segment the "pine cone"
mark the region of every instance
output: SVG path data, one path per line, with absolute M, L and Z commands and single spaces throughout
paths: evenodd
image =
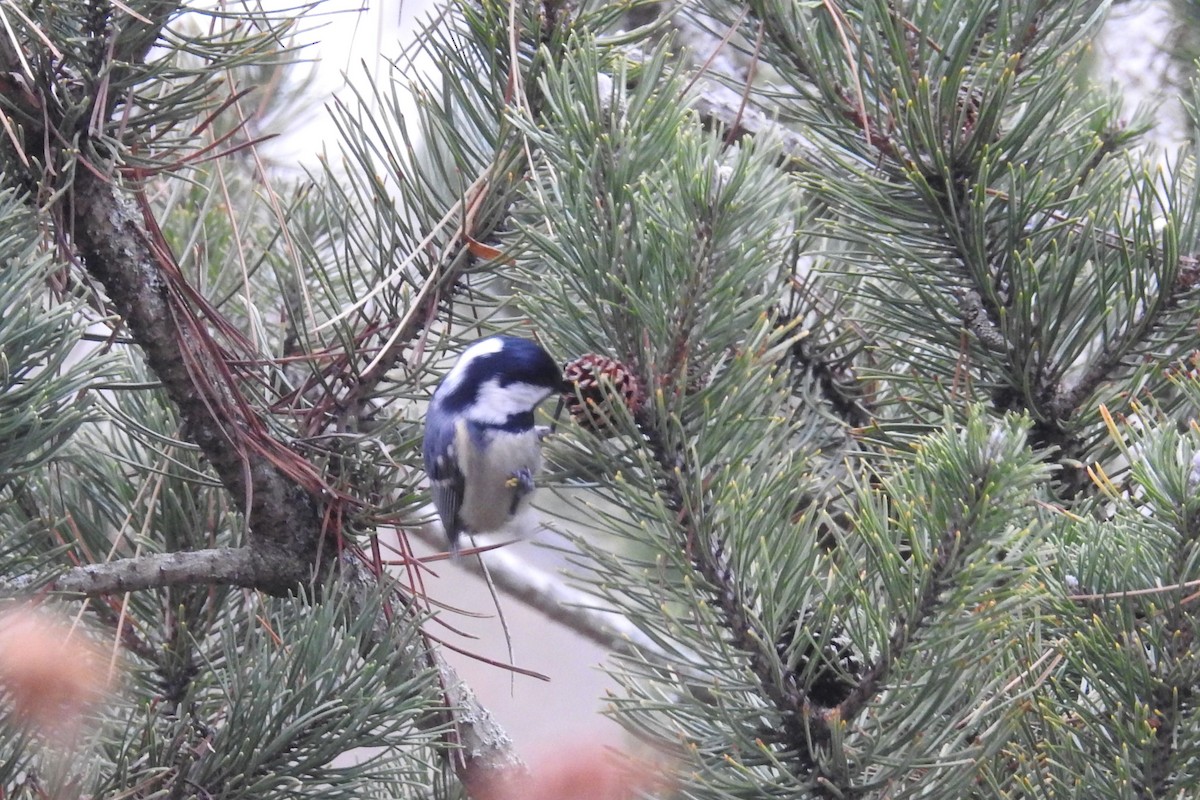
M 565 406 L 576 423 L 586 429 L 599 434 L 613 434 L 614 412 L 613 402 L 621 401 L 626 406 L 631 414 L 637 414 L 646 399 L 641 382 L 633 371 L 619 361 L 604 356 L 588 353 L 567 364 L 564 369 L 564 379 L 571 387 L 564 392 Z

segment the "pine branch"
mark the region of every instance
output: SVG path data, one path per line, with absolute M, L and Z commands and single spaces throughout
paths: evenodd
M 788 670 L 776 671 L 774 664 L 776 658 L 771 641 L 754 627 L 747 613 L 747 596 L 724 554 L 724 543 L 716 537 L 708 538 L 696 524 L 696 518 L 705 516 L 703 505 L 695 512 L 689 511 L 680 465 L 687 463 L 681 453 L 673 452 L 663 437 L 643 426 L 651 449 L 665 476 L 666 504 L 678 517 L 683 542 L 694 567 L 714 590 L 716 603 L 733 644 L 745 657 L 766 698 L 776 710 L 783 725 L 781 739 L 786 740 L 787 751 L 800 761 L 800 772 L 812 773 L 821 767 L 811 756 L 813 742 L 826 744 L 831 738 L 830 717 L 808 698 L 796 675 Z
M 1129 327 L 1130 333 L 1121 344 L 1126 345 L 1106 349 L 1087 365 L 1080 376 L 1071 385 L 1058 387 L 1048 405 L 1056 419 L 1069 419 L 1101 384 L 1111 379 L 1114 372 L 1127 360 L 1129 353 L 1129 343 L 1145 341 L 1159 324 L 1162 317 L 1178 305 L 1180 294 L 1191 288 L 1187 280 L 1183 280 L 1188 265 L 1180 263 L 1180 280 L 1174 281 L 1161 298 L 1132 322 Z M 1152 253 L 1150 258 L 1162 258 L 1163 253 Z
M 1190 739 L 1190 731 L 1182 730 L 1187 722 L 1185 711 L 1194 707 L 1195 687 L 1191 681 L 1180 682 L 1178 665 L 1183 660 L 1192 658 L 1191 649 L 1195 624 L 1194 620 L 1184 618 L 1184 613 L 1179 605 L 1171 605 L 1164 629 L 1168 632 L 1166 651 L 1163 655 L 1166 663 L 1163 672 L 1176 678 L 1158 681 L 1150 693 L 1148 706 L 1154 723 L 1154 732 L 1147 756 L 1148 766 L 1136 790 L 1136 796 L 1141 800 L 1171 796 L 1178 788 L 1173 776 L 1181 741 Z
M 250 546 L 275 575 L 272 579 L 264 569 L 257 587 L 276 594 L 286 594 L 313 576 L 315 555 L 323 534 L 317 499 L 288 475 L 266 453 L 279 443 L 261 439 L 265 424 L 236 400 L 236 388 L 203 380 L 194 366 L 196 349 L 218 352 L 207 330 L 183 313 L 170 272 L 163 269 L 172 259 L 147 209 L 142 216 L 120 194 L 114 178 L 98 167 L 79 160 L 61 228 L 71 231 L 71 241 L 86 269 L 99 280 L 183 418 L 191 434 L 250 523 Z M 24 142 L 37 143 L 50 136 L 58 121 L 38 111 L 42 101 L 18 84 L 0 82 L 0 93 L 11 106 L 45 125 L 26 124 Z M 160 27 L 150 26 L 127 45 L 130 57 L 143 57 L 157 37 Z M 156 4 L 156 26 L 162 26 L 176 7 Z M 265 450 L 250 456 L 245 445 L 258 434 Z M 231 419 L 221 413 L 232 407 L 247 413 Z
M 41 591 L 91 597 L 179 586 L 223 584 L 258 589 L 278 581 L 275 562 L 262 559 L 254 548 L 242 547 L 159 554 L 73 568 L 63 573 Z M 454 748 L 446 752 L 464 785 L 483 791 L 498 777 L 522 767 L 511 740 L 436 647 L 423 639 L 419 659 L 437 672 L 445 700 L 445 707 L 430 714 L 425 721 L 430 729 L 448 726 L 454 731 Z M 353 557 L 339 560 L 340 581 L 352 590 L 350 595 L 358 608 L 367 609 L 380 605 L 374 598 L 382 590 L 378 579 Z M 380 611 L 372 647 L 395 647 L 399 644 L 386 638 L 388 631 L 394 631 Z M 0 583 L 0 589 L 22 590 L 22 582 Z
M 1080 765 L 1115 762 L 1128 778 L 1125 795 L 1142 799 L 1194 795 L 1194 777 L 1186 767 L 1193 757 L 1196 731 L 1195 688 L 1200 666 L 1196 635 L 1200 621 L 1194 608 L 1200 528 L 1195 492 L 1200 474 L 1194 431 L 1182 432 L 1170 415 L 1149 407 L 1121 429 L 1104 406 L 1100 412 L 1119 451 L 1132 462 L 1128 477 L 1119 488 L 1108 482 L 1106 498 L 1111 503 L 1103 519 L 1079 519 L 1059 543 L 1073 537 L 1086 543 L 1063 567 L 1070 600 L 1082 606 L 1071 647 L 1064 648 L 1070 674 L 1082 675 L 1088 688 L 1057 714 L 1103 733 L 1085 740 L 1062 767 L 1068 774 L 1079 774 Z M 1194 405 L 1198 386 L 1193 375 L 1179 386 Z M 1116 789 L 1094 795 L 1120 796 Z
M 263 564 L 252 547 L 240 547 L 157 554 L 68 569 L 41 590 L 47 592 L 94 597 L 179 586 L 231 585 L 254 589 L 272 579 L 271 564 Z M 545 614 L 549 618 L 609 650 L 653 657 L 660 652 L 658 647 L 635 627 L 615 615 L 586 607 L 593 599 L 571 588 L 554 576 L 532 567 L 525 561 L 501 549 L 487 554 L 487 568 L 497 586 L 510 596 Z M 472 780 L 488 783 L 481 775 L 501 774 L 521 767 L 507 735 L 435 647 L 428 648 L 428 662 L 437 670 L 450 707 L 461 710 L 458 719 L 445 719 L 456 728 L 459 742 L 467 752 L 490 755 L 471 764 Z M 351 562 L 352 573 L 342 579 L 361 585 L 361 591 L 380 591 L 373 578 Z M 464 558 L 459 565 L 477 574 L 483 574 L 478 559 Z M 0 582 L 0 589 L 21 591 L 23 582 Z M 381 640 L 376 646 L 390 646 Z
M 132 204 L 121 196 L 115 183 L 89 167 L 76 170 L 70 207 L 74 243 L 84 265 L 100 281 L 185 422 L 188 431 L 210 461 L 221 480 L 249 521 L 249 544 L 244 548 L 166 554 L 77 568 L 61 576 L 55 585 L 58 590 L 95 595 L 196 583 L 225 583 L 286 595 L 334 566 L 333 547 L 320 548 L 324 533 L 319 499 L 260 451 L 247 452 L 242 446 L 245 429 L 230 429 L 231 422 L 216 415 L 235 398 L 213 395 L 214 385 L 199 385 L 185 344 L 209 334 L 180 314 L 171 279 L 162 272 L 163 251 L 157 248 Z M 452 755 L 455 769 L 465 786 L 482 786 L 495 772 L 510 769 L 515 761 L 510 740 L 431 645 L 426 646 L 425 661 L 440 672 L 448 710 L 428 717 L 429 724 L 440 728 L 448 719 L 454 719 L 461 748 Z
M 146 201 L 139 194 L 140 207 L 125 199 L 115 177 L 94 163 L 77 160 L 67 201 L 60 206 L 61 243 L 73 247 L 81 263 L 102 286 L 183 422 L 185 433 L 196 442 L 249 525 L 245 547 L 173 553 L 82 567 L 65 572 L 52 586 L 57 591 L 95 595 L 186 585 L 224 583 L 285 595 L 323 575 L 339 570 L 339 580 L 360 588 L 364 597 L 380 593 L 379 581 L 358 562 L 339 560 L 329 538 L 329 519 L 342 519 L 336 507 L 346 499 L 328 492 L 319 471 L 272 436 L 265 417 L 248 402 L 214 330 L 237 342 L 238 333 L 183 277 Z M 525 153 L 511 138 L 499 149 L 498 168 L 485 173 L 505 176 L 489 184 L 487 177 L 462 205 L 462 222 L 448 247 L 446 270 L 425 280 L 419 301 L 410 305 L 406 320 L 347 397 L 351 404 L 364 402 L 413 340 L 431 323 L 442 292 L 449 291 L 469 264 L 466 242 L 499 224 L 521 170 L 507 168 L 508 161 Z M 421 639 L 420 659 L 440 675 L 445 704 L 426 718 L 429 728 L 453 727 L 452 747 L 445 751 L 461 781 L 471 792 L 483 792 L 495 775 L 518 764 L 509 739 L 430 643 Z M 174 8 L 163 5 L 157 25 L 117 44 L 135 63 L 143 56 Z M 60 121 L 30 113 L 19 152 L 31 152 L 55 131 Z M 99 42 L 107 36 L 107 19 L 96 16 L 91 34 Z M 20 89 L 0 82 L 0 92 L 15 93 Z M 380 640 L 373 646 L 388 647 L 395 643 Z M 26 105 L 37 106 L 36 95 Z
M 284 595 L 335 566 L 335 547 L 321 547 L 323 532 L 319 501 L 265 456 L 243 454 L 225 433 L 227 423 L 213 416 L 213 404 L 194 383 L 179 343 L 182 335 L 168 297 L 169 285 L 129 204 L 120 199 L 115 186 L 82 169 L 77 179 L 74 200 L 76 240 L 86 266 L 100 279 L 190 430 L 251 525 L 248 547 L 207 553 L 174 553 L 176 570 L 167 570 L 168 563 L 153 562 L 146 566 L 114 568 L 111 580 L 159 577 L 181 585 L 190 577 L 217 577 L 226 582 Z M 467 787 L 482 785 L 493 772 L 510 768 L 514 762 L 510 741 L 431 644 L 427 646 L 426 661 L 440 672 L 448 708 L 452 708 L 463 748 L 452 757 L 460 778 Z M 380 588 L 362 574 L 362 566 L 351 564 L 360 583 Z M 216 568 L 216 552 L 232 556 L 232 564 Z M 86 572 L 76 580 L 88 580 Z
M 1148 766 L 1140 785 L 1136 787 L 1137 797 L 1147 799 L 1169 796 L 1179 790 L 1175 770 L 1187 746 L 1180 743 L 1191 739 L 1188 724 L 1195 715 L 1195 680 L 1197 615 L 1185 599 L 1179 602 L 1168 602 L 1160 613 L 1150 607 L 1149 620 L 1142 623 L 1160 626 L 1162 646 L 1158 653 L 1160 664 L 1147 664 L 1147 674 L 1154 677 L 1147 705 L 1154 722 L 1154 734 L 1147 758 Z M 1200 540 L 1200 520 L 1181 503 L 1176 510 L 1182 524 L 1176 523 L 1178 537 L 1169 575 L 1164 578 L 1163 585 L 1185 586 L 1194 573 L 1191 569 Z M 1145 648 L 1133 649 L 1137 657 L 1150 658 Z M 1189 491 L 1194 490 L 1195 482 L 1189 474 Z M 1164 617 L 1161 623 L 1153 621 L 1158 612 Z
M 532 119 L 541 118 L 544 108 L 538 84 L 545 57 L 551 63 L 563 57 L 569 37 L 566 26 L 560 27 L 565 6 L 560 0 L 549 1 L 517 10 L 501 31 L 495 28 L 491 10 L 466 4 L 459 10 L 464 28 L 482 39 L 504 40 L 504 48 L 495 50 L 499 60 L 489 67 L 504 75 L 510 90 L 500 97 L 488 80 L 479 87 L 453 77 L 454 69 L 478 69 L 473 63 L 458 64 L 463 55 L 427 31 L 423 47 L 443 62 L 447 74 L 437 80 L 458 84 L 452 89 L 430 85 L 416 94 L 442 97 L 443 107 L 429 101 L 427 112 L 450 115 L 456 103 L 478 107 L 480 117 L 454 122 L 457 134 L 466 138 L 481 137 L 490 142 L 482 153 L 461 153 L 446 173 L 414 163 L 396 198 L 397 205 L 425 209 L 430 200 L 426 182 L 441 180 L 455 186 L 466 175 L 470 182 L 453 204 L 425 222 L 420 241 L 411 246 L 415 253 L 436 253 L 426 267 L 390 273 L 350 310 L 357 310 L 391 282 L 397 299 L 411 292 L 391 320 L 383 312 L 390 303 L 378 301 L 369 321 L 350 336 L 361 345 L 376 333 L 387 337 L 378 348 L 348 349 L 295 392 L 298 396 L 312 391 L 336 374 L 339 391 L 320 398 L 302 429 L 305 435 L 314 437 L 334 424 L 364 416 L 389 374 L 409 356 L 418 362 L 432 324 L 467 285 L 468 274 L 484 274 L 496 267 L 479 268 L 498 254 L 488 242 L 511 223 L 511 209 L 520 198 L 515 190 L 527 182 L 530 170 L 528 146 L 520 132 L 503 119 L 498 124 L 485 109 L 510 104 Z M 345 121 L 347 151 L 371 174 L 379 168 L 374 159 L 380 156 L 405 163 L 413 154 L 400 150 L 388 152 L 392 144 L 361 141 L 350 130 L 361 123 L 350 106 L 337 99 L 337 114 Z M 530 63 L 525 63 L 510 46 L 535 33 L 543 51 Z M 428 139 L 422 147 L 432 152 L 460 146 L 444 131 L 424 132 Z M 388 109 L 396 96 L 383 92 L 374 99 Z M 349 316 L 346 308 L 336 310 L 339 321 Z M 491 50 L 486 42 L 477 41 L 470 46 Z M 385 252 L 395 245 L 390 241 L 379 243 Z M 366 365 L 357 363 L 366 354 Z
M 359 609 L 374 608 L 367 599 L 380 595 L 380 580 L 354 558 L 340 559 L 330 539 L 330 520 L 342 519 L 338 505 L 346 499 L 328 491 L 319 470 L 271 435 L 265 416 L 250 404 L 217 334 L 237 342 L 240 333 L 184 278 L 145 198 L 135 193 L 138 204 L 130 202 L 114 174 L 93 152 L 107 153 L 101 130 L 114 97 L 104 95 L 106 77 L 97 68 L 93 115 L 101 117 L 96 136 L 79 128 L 75 119 L 40 113 L 44 104 L 22 84 L 0 78 L 0 98 L 28 116 L 14 144 L 18 155 L 56 149 L 63 134 L 78 134 L 79 148 L 55 153 L 71 167 L 62 203 L 52 205 L 60 242 L 100 284 L 181 418 L 186 435 L 196 442 L 247 523 L 248 535 L 244 547 L 167 553 L 75 568 L 60 575 L 50 590 L 92 596 L 186 585 L 237 585 L 287 597 L 320 577 L 336 573 L 339 581 L 359 593 Z M 495 776 L 518 765 L 510 740 L 430 642 L 419 638 L 403 646 L 420 648 L 416 658 L 439 673 L 444 703 L 424 717 L 421 727 L 440 731 L 449 726 L 454 732 L 444 753 L 469 792 L 482 794 Z M 441 291 L 449 291 L 469 263 L 465 242 L 500 223 L 521 170 L 495 169 L 504 179 L 482 186 L 462 207 L 463 221 L 447 249 L 448 269 L 427 279 L 420 301 L 411 305 L 407 320 L 349 399 L 363 402 L 411 342 L 432 322 Z M 155 4 L 150 25 L 126 27 L 127 37 L 109 41 L 111 18 L 101 4 L 88 19 L 91 53 L 110 61 L 115 51 L 135 64 L 144 58 L 177 5 Z M 511 139 L 500 150 L 499 167 L 525 151 Z M 396 647 L 397 642 L 377 637 L 372 647 Z M 554 3 L 541 7 L 549 16 L 558 13 Z M 393 629 L 380 616 L 377 630 Z M 45 176 L 29 175 L 28 181 L 45 180 Z M 77 153 L 93 153 L 90 163 Z M 551 25 L 545 35 L 561 33 Z
M 864 711 L 871 700 L 888 681 L 893 665 L 899 661 L 918 632 L 928 625 L 945 602 L 945 598 L 964 568 L 964 559 L 978 543 L 984 516 L 995 499 L 997 471 L 1001 459 L 1012 456 L 1002 450 L 997 431 L 993 430 L 980 460 L 962 478 L 963 501 L 955 503 L 945 528 L 929 555 L 929 562 L 910 612 L 899 614 L 885 648 L 864 672 L 851 692 L 838 706 L 834 718 L 842 720 L 852 720 Z
M 372 356 L 369 367 L 361 370 L 340 370 L 355 377 L 342 398 L 327 397 L 326 402 L 338 408 L 338 414 L 314 414 L 314 419 L 327 425 L 334 421 L 361 416 L 376 394 L 379 386 L 402 359 L 414 341 L 425 333 L 436 310 L 474 264 L 468 243 L 480 239 L 487 239 L 502 223 L 513 200 L 512 188 L 524 180 L 527 169 L 521 144 L 517 142 L 500 148 L 492 167 L 467 190 L 465 199 L 455 204 L 445 215 L 445 222 L 461 219 L 451 237 L 453 242 L 435 270 L 425 278 L 422 287 L 389 337 L 383 351 Z
M 864 427 L 869 425 L 873 417 L 872 409 L 865 403 L 861 386 L 849 359 L 829 359 L 810 345 L 808 338 L 800 338 L 788 349 L 791 360 L 797 368 L 810 372 L 816 382 L 820 397 L 838 417 L 851 427 Z
M 72 198 L 74 240 L 85 266 L 102 284 L 183 419 L 192 438 L 199 445 L 249 523 L 251 547 L 262 564 L 257 587 L 275 594 L 287 594 L 314 576 L 316 552 L 323 535 L 318 500 L 264 455 L 246 453 L 232 437 L 244 431 L 230 430 L 230 421 L 216 417 L 216 409 L 227 406 L 229 398 L 212 396 L 213 386 L 198 386 L 184 343 L 207 334 L 196 326 L 182 327 L 171 293 L 171 280 L 161 272 L 160 257 L 130 203 L 119 196 L 116 184 L 97 175 L 90 169 L 78 170 Z
M 880 690 L 887 681 L 892 667 L 901 657 L 917 632 L 926 625 L 939 606 L 939 597 L 952 583 L 958 569 L 953 558 L 960 550 L 964 536 L 961 526 L 954 525 L 944 534 L 935 551 L 933 566 L 925 581 L 918 597 L 914 613 L 907 617 L 901 615 L 888 639 L 887 647 L 864 672 L 846 698 L 837 707 L 832 719 L 850 720 L 862 713 L 870 701 Z
M 125 19 L 127 24 L 112 36 L 112 55 L 109 59 L 121 77 L 131 77 L 135 74 L 129 65 L 142 65 L 147 55 L 153 47 L 166 23 L 183 6 L 174 0 L 150 0 L 136 10 L 140 19 Z

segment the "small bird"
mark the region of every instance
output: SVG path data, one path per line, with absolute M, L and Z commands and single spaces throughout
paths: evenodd
M 436 389 L 427 411 L 423 454 L 434 503 L 453 551 L 458 552 L 460 535 L 501 530 L 524 510 L 535 488 L 534 477 L 541 466 L 541 433 L 535 424 L 534 411 L 548 396 L 564 391 L 562 369 L 538 343 L 522 338 L 500 335 L 483 338 L 468 347 Z

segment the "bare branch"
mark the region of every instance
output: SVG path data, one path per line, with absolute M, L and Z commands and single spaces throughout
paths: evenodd
M 561 577 L 537 568 L 527 560 L 505 548 L 496 548 L 479 557 L 467 555 L 459 559 L 458 566 L 481 577 L 486 570 L 498 589 L 528 607 L 609 651 L 667 661 L 660 647 L 618 612 L 598 608 L 596 598 L 567 584 Z M 422 539 L 436 546 L 442 546 L 441 534 L 433 531 L 431 526 L 416 532 Z
M 444 658 L 437 647 L 429 647 L 426 651 L 431 664 L 437 670 L 448 709 L 442 713 L 453 725 L 460 749 L 450 755 L 458 775 L 471 796 L 487 796 L 488 786 L 494 786 L 498 777 L 510 777 L 514 770 L 524 770 L 524 764 L 517 755 L 512 740 L 504 729 L 499 725 L 486 707 L 481 704 L 470 687 Z
M 218 584 L 255 588 L 264 578 L 264 566 L 250 547 L 223 548 L 155 554 L 77 567 L 64 572 L 49 585 L 50 591 L 84 595 L 90 597 L 172 586 Z

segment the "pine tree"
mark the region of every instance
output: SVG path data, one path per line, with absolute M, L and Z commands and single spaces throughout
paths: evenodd
M 269 122 L 311 101 L 294 89 L 303 21 L 312 8 L 18 0 L 0 6 L 0 576 L 2 593 L 23 603 L 0 609 L 0 797 L 489 797 L 520 757 L 440 656 L 441 598 L 426 596 L 416 562 L 384 555 L 381 532 L 412 532 L 428 513 L 419 456 L 422 404 L 453 354 L 486 331 L 518 330 L 570 362 L 572 416 L 547 443 L 546 489 L 567 497 L 575 581 L 600 615 L 546 606 L 549 616 L 615 620 L 632 634 L 614 643 L 612 716 L 674 767 L 670 781 L 644 792 L 694 798 L 1188 798 L 1200 792 L 1198 603 L 1200 583 L 1200 328 L 1196 322 L 1200 199 L 1191 147 L 1161 159 L 1085 68 L 1106 4 L 1033 0 L 645 5 L 455 2 L 434 18 L 409 52 L 332 104 L 338 149 L 302 180 L 272 167 L 260 146 Z M 78 618 L 76 671 L 21 677 L 13 643 L 34 601 Z M 73 740 L 46 721 L 83 714 Z

